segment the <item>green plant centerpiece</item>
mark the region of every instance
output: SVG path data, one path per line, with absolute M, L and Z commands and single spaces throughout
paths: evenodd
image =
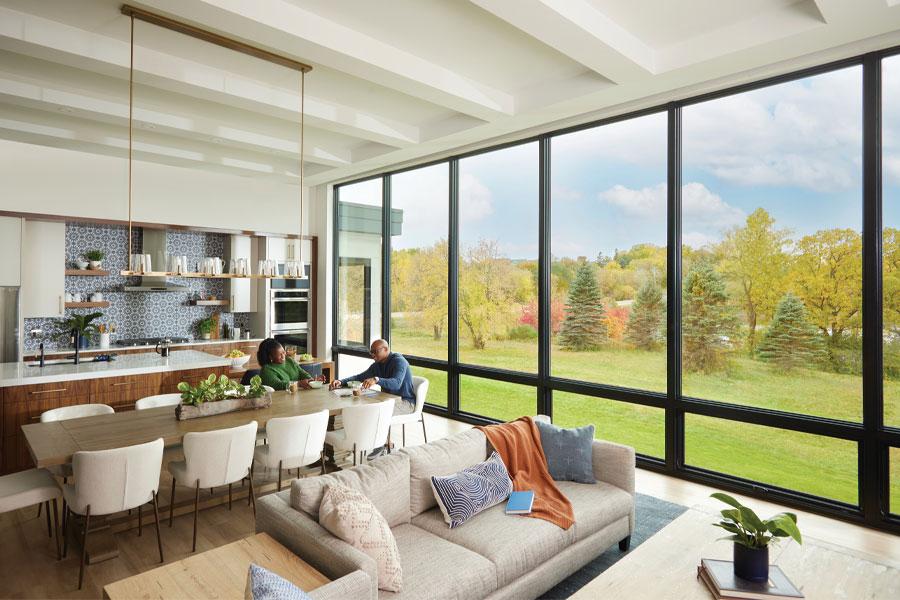
M 205 317 L 207 318 L 202 319 L 197 323 L 197 327 L 198 331 L 203 339 L 209 339 L 212 332 L 215 326 L 214 320 L 210 317 Z
M 205 380 L 201 380 L 195 387 L 186 382 L 180 382 L 177 387 L 181 395 L 182 402 L 176 409 L 177 419 L 182 420 L 240 410 L 262 408 L 271 406 L 271 398 L 258 375 L 252 378 L 249 385 L 245 386 L 223 374 L 218 377 L 214 374 L 210 374 Z
M 86 314 L 74 314 L 67 318 L 55 320 L 58 340 L 65 342 L 69 341 L 72 331 L 75 330 L 79 332 L 81 341 L 80 347 L 84 348 L 89 346 L 94 334 L 98 332 L 98 326 L 92 322 L 103 316 L 103 312 L 94 312 Z
M 734 541 L 734 572 L 736 576 L 751 581 L 767 581 L 769 566 L 768 554 L 769 545 L 778 542 L 780 538 L 791 538 L 802 545 L 802 537 L 797 525 L 797 518 L 795 514 L 787 512 L 779 513 L 764 521 L 751 509 L 743 505 L 728 494 L 716 492 L 710 496 L 723 502 L 732 508 L 721 510 L 722 520 L 714 525 L 723 529 L 731 534 L 723 539 Z
M 92 249 L 83 253 L 83 258 L 88 261 L 91 269 L 98 269 L 101 267 L 102 261 L 106 254 L 102 250 L 96 249 Z

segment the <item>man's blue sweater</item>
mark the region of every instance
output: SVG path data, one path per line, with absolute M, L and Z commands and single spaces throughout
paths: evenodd
M 412 376 L 410 366 L 406 359 L 400 353 L 391 353 L 385 363 L 374 362 L 363 372 L 357 375 L 343 379 L 342 382 L 361 381 L 373 377 L 379 377 L 378 384 L 384 392 L 401 396 L 402 399 L 408 402 L 415 403 L 415 392 L 412 382 Z

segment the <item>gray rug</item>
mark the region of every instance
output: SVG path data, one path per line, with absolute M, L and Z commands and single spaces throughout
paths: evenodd
M 687 507 L 665 501 L 648 495 L 636 494 L 636 509 L 635 530 L 631 537 L 630 552 L 665 526 L 686 511 Z M 557 600 L 567 598 L 573 594 L 627 554 L 620 551 L 616 543 L 612 547 L 543 595 L 541 600 Z

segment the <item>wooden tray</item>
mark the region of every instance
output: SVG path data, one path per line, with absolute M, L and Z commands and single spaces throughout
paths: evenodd
M 268 393 L 258 398 L 232 398 L 211 402 L 205 402 L 197 406 L 183 404 L 179 404 L 176 408 L 176 417 L 178 421 L 204 417 L 244 410 L 267 408 L 271 406 L 272 402 L 271 394 Z

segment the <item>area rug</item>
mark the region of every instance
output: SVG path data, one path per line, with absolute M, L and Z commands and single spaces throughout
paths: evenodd
M 672 503 L 650 496 L 638 493 L 635 498 L 636 508 L 635 530 L 631 537 L 630 552 L 688 509 L 687 507 Z M 566 579 L 561 582 L 540 597 L 543 600 L 559 600 L 568 598 L 626 555 L 618 549 L 615 543 L 612 547 Z

